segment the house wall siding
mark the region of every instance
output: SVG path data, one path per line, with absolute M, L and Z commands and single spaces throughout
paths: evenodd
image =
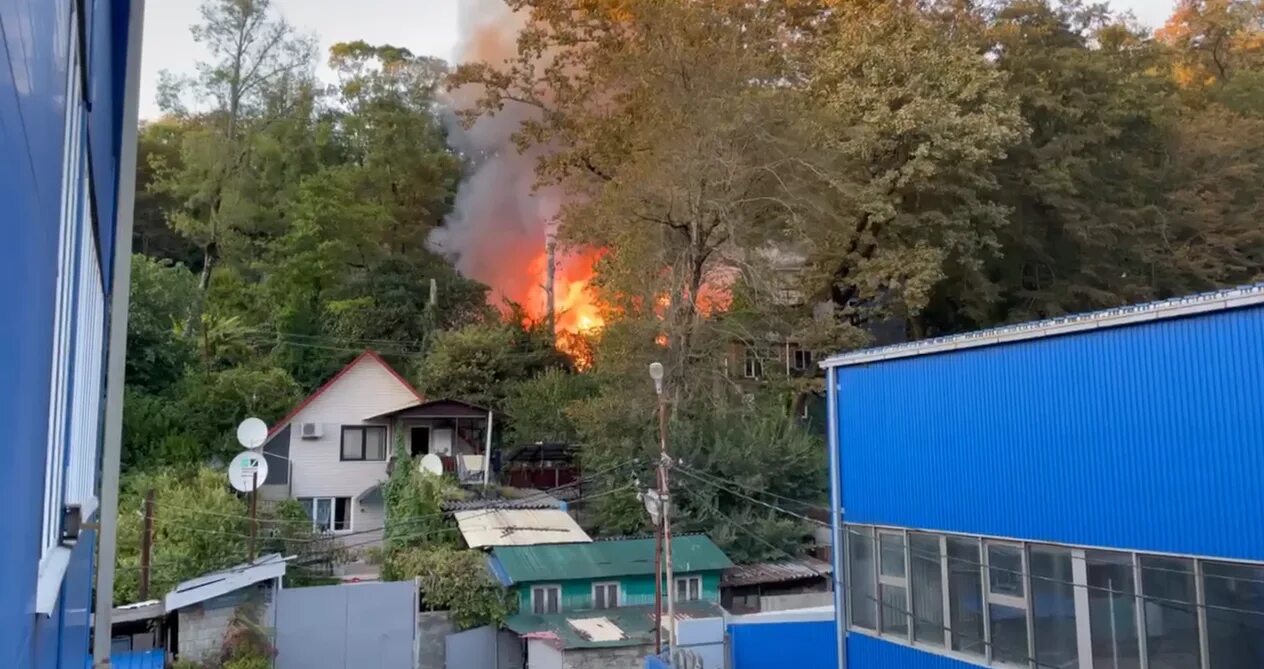
M 570 611 L 593 608 L 592 589 L 593 583 L 620 582 L 620 606 L 637 606 L 652 605 L 654 601 L 654 580 L 652 576 L 631 576 L 619 578 L 554 582 L 526 583 L 518 585 L 519 611 L 528 612 L 532 610 L 531 599 L 531 588 L 542 585 L 561 585 L 561 610 Z M 720 574 L 716 572 L 675 574 L 676 578 L 699 576 L 701 580 L 701 600 L 719 603 L 719 592 Z M 665 578 L 662 593 L 666 598 Z
M 291 425 L 310 422 L 322 424 L 323 436 L 318 439 L 302 439 L 298 427 L 291 430 L 290 457 L 293 462 L 291 492 L 292 497 L 338 496 L 357 497 L 373 485 L 387 478 L 385 461 L 344 461 L 340 459 L 342 426 L 371 424 L 386 425 L 386 421 L 368 422 L 366 418 L 418 401 L 416 396 L 376 359 L 366 356 L 292 418 Z M 359 512 L 358 505 L 353 505 L 356 515 L 353 521 L 358 529 L 372 519 Z M 387 446 L 388 458 L 393 448 L 393 436 L 388 428 Z

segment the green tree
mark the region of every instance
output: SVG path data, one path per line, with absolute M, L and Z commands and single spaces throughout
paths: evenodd
M 417 373 L 420 388 L 430 397 L 458 399 L 498 410 L 503 410 L 508 389 L 514 382 L 529 378 L 545 369 L 566 367 L 570 361 L 552 346 L 551 338 L 540 329 L 525 329 L 516 325 L 492 321 L 473 324 L 441 333 L 419 365 Z
M 485 554 L 480 551 L 430 546 L 409 548 L 392 552 L 384 561 L 382 575 L 385 580 L 404 580 L 416 577 L 420 578 L 423 601 L 430 609 L 449 611 L 456 626 L 460 630 L 486 625 L 498 625 L 516 609 L 512 596 L 493 579 L 487 567 Z
M 243 366 L 217 371 L 194 373 L 185 379 L 179 391 L 188 434 L 202 445 L 205 460 L 217 457 L 226 459 L 239 450 L 235 435 L 236 426 L 247 417 L 258 417 L 269 423 L 280 418 L 301 399 L 302 393 L 297 383 L 282 369 L 274 367 L 247 367 Z
M 550 368 L 533 377 L 514 384 L 510 389 L 505 402 L 505 412 L 511 417 L 510 430 L 511 440 L 520 443 L 541 441 L 545 442 L 570 443 L 578 439 L 578 430 L 567 411 L 568 407 L 591 396 L 598 388 L 595 378 L 589 375 L 569 373 L 561 369 Z

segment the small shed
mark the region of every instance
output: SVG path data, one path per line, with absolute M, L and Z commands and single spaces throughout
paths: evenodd
M 551 489 L 572 484 L 578 480 L 580 476 L 576 447 L 571 444 L 538 442 L 534 443 L 516 445 L 506 451 L 503 463 L 503 481 L 510 486 L 535 489 Z
M 286 572 L 286 561 L 280 554 L 270 554 L 251 562 L 214 572 L 181 583 L 165 595 L 163 603 L 166 611 L 176 616 L 174 652 L 177 659 L 201 662 L 213 657 L 219 650 L 236 613 L 244 605 L 252 604 L 260 606 L 260 622 L 275 629 L 275 594 L 282 586 L 282 580 Z
M 802 557 L 788 560 L 739 565 L 726 570 L 721 579 L 721 602 L 725 609 L 736 614 L 814 607 L 832 603 L 830 580 L 832 569 L 829 563 L 809 557 Z

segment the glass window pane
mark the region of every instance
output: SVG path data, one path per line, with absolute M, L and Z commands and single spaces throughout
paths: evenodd
M 555 613 L 559 612 L 560 608 L 559 600 L 560 596 L 560 590 L 557 588 L 550 588 L 547 590 L 548 600 L 547 609 L 549 613 Z
M 339 531 L 350 530 L 350 498 L 345 497 L 335 498 L 333 529 Z
M 882 605 L 880 610 L 881 632 L 904 636 L 908 635 L 907 593 L 905 587 L 883 584 L 879 584 L 879 588 Z
M 1264 665 L 1264 567 L 1212 562 L 1203 562 L 1203 568 L 1210 669 L 1258 669 Z
M 329 498 L 318 498 L 315 500 L 316 508 L 315 522 L 317 530 L 322 531 L 328 531 L 331 527 L 331 504 L 332 500 Z
M 345 460 L 355 460 L 362 459 L 363 447 L 363 430 L 359 428 L 345 428 L 342 433 L 342 458 Z
M 1035 642 L 1035 654 L 1037 665 L 1072 669 L 1079 668 L 1074 580 L 1072 572 L 1072 555 L 1069 549 L 1046 546 L 1031 546 L 1029 559 L 1030 563 L 1033 617 Z
M 905 565 L 904 538 L 902 534 L 880 532 L 879 536 L 881 553 L 880 558 L 881 575 L 899 578 L 905 577 Z
M 945 628 L 943 600 L 944 595 L 940 543 L 940 537 L 936 535 L 910 534 L 909 539 L 911 557 L 910 564 L 910 586 L 912 593 L 912 613 L 914 620 L 914 641 L 940 646 L 944 645 Z
M 1136 669 L 1140 667 L 1140 651 L 1137 630 L 1136 600 L 1131 555 L 1104 551 L 1087 551 L 1086 555 L 1092 648 L 1095 666 L 1117 667 L 1121 669 Z
M 877 630 L 875 579 L 875 561 L 873 536 L 870 530 L 848 528 L 850 605 L 851 625 L 872 630 Z
M 1025 592 L 1022 575 L 1022 551 L 1020 547 L 1007 545 L 988 544 L 988 548 L 990 593 L 1018 597 L 1023 597 Z
M 1028 644 L 1026 614 L 1023 609 L 994 604 L 989 605 L 991 637 L 994 661 L 1027 666 L 1030 654 Z
M 983 656 L 985 652 L 982 582 L 979 545 L 977 540 L 949 536 L 947 540 L 948 548 L 950 624 L 953 650 Z
M 375 427 L 365 429 L 365 457 L 369 460 L 386 460 L 385 428 L 381 427 Z
M 1175 558 L 1141 556 L 1140 560 L 1142 587 L 1145 609 L 1146 645 L 1150 669 L 1181 669 L 1198 666 L 1200 653 L 1194 566 L 1192 560 Z

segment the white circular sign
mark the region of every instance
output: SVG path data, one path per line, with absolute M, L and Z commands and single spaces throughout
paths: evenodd
M 236 435 L 239 442 L 242 446 L 248 449 L 254 449 L 259 447 L 266 441 L 268 430 L 267 426 L 260 418 L 250 417 L 242 421 L 237 428 Z
M 439 456 L 434 454 L 427 454 L 420 459 L 419 468 L 421 472 L 441 476 L 444 472 L 443 462 Z
M 268 473 L 268 465 L 266 459 L 262 454 L 251 451 L 245 451 L 237 455 L 230 463 L 228 469 L 229 481 L 233 488 L 240 492 L 250 492 L 255 489 L 256 483 L 261 486 L 266 480 Z

